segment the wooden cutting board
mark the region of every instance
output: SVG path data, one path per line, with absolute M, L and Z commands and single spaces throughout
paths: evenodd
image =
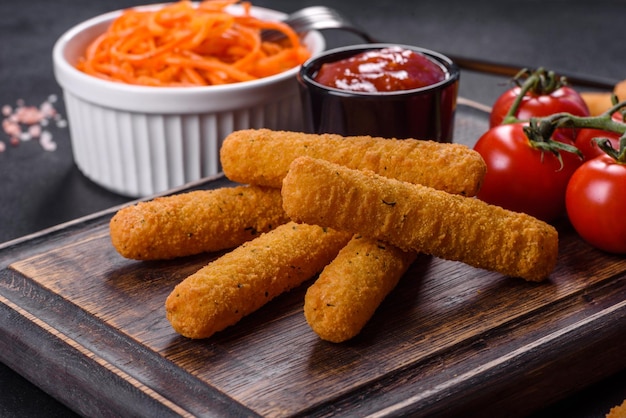
M 209 254 L 162 262 L 137 262 L 120 257 L 109 242 L 108 222 L 118 208 L 109 210 L 0 246 L 0 359 L 76 411 L 87 416 L 256 416 L 279 417 L 305 416 L 437 416 L 519 416 L 626 367 L 626 273 L 626 258 L 601 253 L 580 240 L 565 221 L 559 225 L 561 257 L 549 281 L 537 284 L 427 256 L 420 256 L 359 336 L 345 344 L 322 342 L 310 329 L 303 317 L 303 295 L 310 282 L 276 299 L 244 320 L 207 340 L 193 341 L 175 334 L 165 317 L 164 300 L 176 284 L 220 254 Z M 476 115 L 466 110 L 458 116 L 457 128 L 475 139 L 477 124 Z M 228 180 L 216 176 L 192 187 L 211 188 L 230 186 Z

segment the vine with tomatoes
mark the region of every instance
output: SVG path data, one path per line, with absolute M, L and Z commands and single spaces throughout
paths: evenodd
M 566 80 L 545 69 L 539 69 L 533 72 L 525 70 L 514 78 L 516 85 L 503 93 L 495 102 L 490 115 L 490 129 L 479 138 L 474 148 L 483 158 L 487 166 L 487 174 L 477 197 L 485 201 L 515 211 L 527 213 L 547 222 L 554 222 L 566 216 L 579 235 L 593 246 L 611 253 L 626 254 L 626 124 L 623 116 L 626 111 L 626 102 L 620 103 L 614 98 L 612 107 L 599 116 L 591 116 L 582 96 L 567 84 Z

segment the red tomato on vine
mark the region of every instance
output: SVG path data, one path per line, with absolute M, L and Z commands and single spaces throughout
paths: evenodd
M 612 148 L 615 149 L 619 149 L 619 140 L 621 136 L 621 133 L 606 130 L 590 128 L 584 128 L 579 130 L 576 139 L 575 145 L 582 153 L 587 160 L 607 154 L 600 147 L 594 139 L 597 138 L 604 138 L 609 140 Z M 621 112 L 614 112 L 611 116 L 611 121 L 620 123 L 624 122 L 624 117 Z M 608 119 L 608 113 L 605 117 Z
M 567 138 L 560 138 L 559 140 L 537 141 L 530 140 L 526 133 L 526 123 L 514 123 L 495 126 L 481 136 L 474 148 L 483 158 L 487 166 L 487 173 L 477 197 L 491 204 L 497 205 L 513 211 L 526 213 L 547 222 L 552 221 L 565 214 L 565 191 L 570 177 L 583 161 L 578 155 L 565 149 L 571 149 L 573 142 Z
M 585 128 L 579 130 L 576 138 L 575 145 L 582 153 L 587 161 L 596 157 L 604 155 L 606 153 L 601 150 L 594 140 L 596 138 L 607 138 L 615 149 L 619 146 L 619 142 L 620 134 L 612 132 L 595 129 Z
M 513 79 L 518 85 L 502 93 L 495 102 L 490 113 L 490 128 L 507 122 L 506 118 L 511 117 L 521 121 L 527 121 L 534 117 L 541 117 L 563 112 L 572 114 L 576 116 L 589 116 L 590 112 L 581 95 L 574 89 L 566 85 L 565 79 L 557 77 L 554 73 L 540 68 L 532 74 L 525 70 Z
M 572 225 L 580 236 L 592 245 L 602 250 L 613 253 L 626 254 L 626 168 L 624 152 L 620 152 L 621 156 L 617 158 L 605 154 L 585 162 L 573 175 L 566 190 L 566 206 L 569 219 Z

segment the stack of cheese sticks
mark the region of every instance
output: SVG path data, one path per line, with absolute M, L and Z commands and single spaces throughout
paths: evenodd
M 547 278 L 555 266 L 558 252 L 558 233 L 553 227 L 530 216 L 491 206 L 475 198 L 487 169 L 480 155 L 464 145 L 424 141 L 308 134 L 260 129 L 238 131 L 226 137 L 220 154 L 223 171 L 230 180 L 244 185 L 230 188 L 184 193 L 124 207 L 111 219 L 110 228 L 113 245 L 122 256 L 139 260 L 174 258 L 204 252 L 235 248 L 178 284 L 165 301 L 167 317 L 175 330 L 188 338 L 206 338 L 240 320 L 280 294 L 318 276 L 305 294 L 304 314 L 311 328 L 324 340 L 340 343 L 356 336 L 399 281 L 420 252 L 536 282 Z

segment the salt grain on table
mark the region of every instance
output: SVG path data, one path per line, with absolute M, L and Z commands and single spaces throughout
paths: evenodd
M 13 146 L 17 146 L 22 142 L 38 139 L 41 146 L 45 151 L 55 151 L 58 145 L 54 142 L 52 133 L 44 128 L 49 126 L 49 121 L 54 120 L 57 128 L 67 128 L 67 121 L 60 116 L 53 105 L 57 100 L 57 95 L 51 95 L 39 107 L 33 106 L 26 106 L 23 99 L 18 99 L 15 108 L 7 104 L 1 107 L 1 111 L 4 118 L 2 122 L 2 128 L 9 139 L 9 143 Z M 4 152 L 7 148 L 5 142 L 0 140 L 0 153 Z

